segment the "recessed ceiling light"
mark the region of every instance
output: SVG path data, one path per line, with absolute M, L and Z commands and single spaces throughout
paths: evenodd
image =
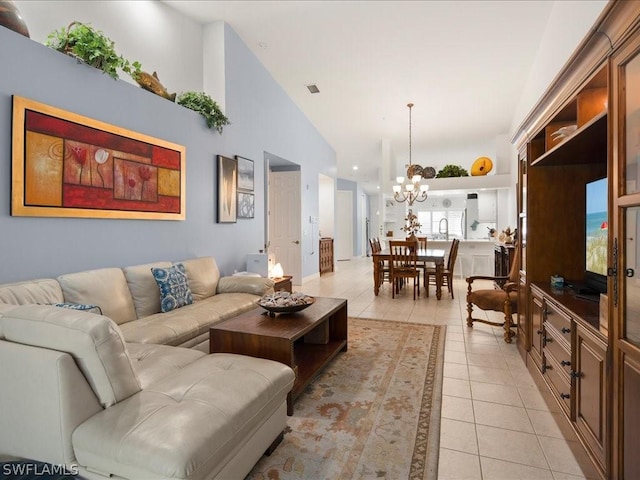
M 379 184 L 378 186 L 377 184 L 376 189 L 379 190 L 380 188 Z
M 309 84 L 311 85 L 306 85 L 306 86 L 310 92 L 310 93 L 315 94 L 320 92 L 319 88 L 314 84 Z
M 356 165 L 354 165 L 353 168 L 354 171 L 357 171 L 358 170 L 358 166 Z

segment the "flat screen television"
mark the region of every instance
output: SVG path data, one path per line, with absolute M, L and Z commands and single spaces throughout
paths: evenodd
M 586 207 L 585 230 L 585 285 L 589 293 L 599 294 L 607 292 L 607 276 L 608 232 L 608 208 L 607 177 L 586 184 Z

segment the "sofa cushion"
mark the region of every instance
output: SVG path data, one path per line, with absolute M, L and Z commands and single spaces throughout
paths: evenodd
M 109 407 L 127 398 L 141 389 L 133 370 L 120 330 L 114 322 L 105 316 L 42 305 L 28 305 L 18 307 L 5 313 L 0 319 L 5 338 L 9 341 L 66 352 L 74 358 L 103 407 Z
M 219 270 L 213 257 L 200 257 L 182 261 L 189 279 L 189 284 L 195 301 L 199 301 L 209 297 L 215 295 L 217 290 L 217 285 L 220 278 Z
M 39 279 L 35 280 L 6 284 L 0 285 L 0 303 L 19 305 L 28 304 L 51 304 L 59 302 L 64 302 L 64 298 L 62 290 L 58 282 L 54 279 Z
M 201 357 L 205 356 L 204 352 L 188 348 L 184 348 L 161 345 L 131 343 L 127 343 L 126 346 L 137 378 L 143 390 L 157 381 L 174 374 L 178 372 Z
M 154 314 L 119 326 L 126 342 L 180 346 L 200 335 L 206 333 L 210 326 L 220 321 L 256 307 L 256 303 L 259 297 L 248 294 L 237 293 L 217 295 L 170 312 Z
M 122 268 L 133 300 L 137 318 L 141 318 L 161 311 L 160 300 L 160 291 L 151 271 L 155 267 L 165 268 L 171 266 L 171 262 L 158 262 Z
M 224 465 L 224 461 L 244 439 L 262 425 L 265 420 L 282 405 L 293 385 L 295 376 L 291 368 L 278 362 L 233 354 L 212 354 L 200 358 L 181 369 L 177 374 L 166 377 L 124 401 L 93 416 L 75 430 L 72 437 L 73 447 L 79 464 L 103 472 L 131 478 L 212 478 Z
M 160 291 L 160 299 L 161 313 L 169 312 L 173 310 L 193 303 L 193 298 L 184 266 L 179 263 L 166 268 L 153 267 L 151 271 Z
M 133 300 L 129 291 L 126 279 L 121 269 L 117 268 L 105 268 L 62 275 L 57 278 L 62 288 L 64 296 L 64 302 L 72 303 L 97 305 L 101 307 L 103 314 L 119 324 L 135 320 L 136 316 Z

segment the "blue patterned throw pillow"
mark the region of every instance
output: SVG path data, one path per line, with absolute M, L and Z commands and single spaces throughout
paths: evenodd
M 70 309 L 82 311 L 85 311 L 89 313 L 93 313 L 102 315 L 102 311 L 100 307 L 96 305 L 81 304 L 69 303 L 56 303 L 52 305 L 57 307 Z
M 173 310 L 193 303 L 193 299 L 185 269 L 183 264 L 179 263 L 166 268 L 159 268 L 155 267 L 151 268 L 153 276 L 160 290 L 161 304 L 161 311 L 165 313 Z

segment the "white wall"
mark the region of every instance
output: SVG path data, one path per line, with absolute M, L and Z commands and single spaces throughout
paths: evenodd
M 319 210 L 319 233 L 321 237 L 334 237 L 335 213 L 335 179 L 325 175 L 319 175 L 319 200 L 321 207 Z
M 608 1 L 604 0 L 576 0 L 574 1 L 555 1 L 534 62 L 531 66 L 531 71 L 522 93 L 520 101 L 515 110 L 510 131 L 514 133 L 538 101 L 587 34 L 602 12 Z
M 114 41 L 117 52 L 131 61 L 140 60 L 143 70 L 151 73 L 156 70 L 160 80 L 169 92 L 198 91 L 203 90 L 203 50 L 202 41 L 203 29 L 201 25 L 179 14 L 169 7 L 160 2 L 148 0 L 126 1 L 64 1 L 16 0 L 15 2 L 27 25 L 32 39 L 43 44 L 51 32 L 66 27 L 74 20 L 90 24 L 95 28 L 104 32 L 107 37 Z M 120 79 L 130 83 L 136 83 L 125 73 Z

